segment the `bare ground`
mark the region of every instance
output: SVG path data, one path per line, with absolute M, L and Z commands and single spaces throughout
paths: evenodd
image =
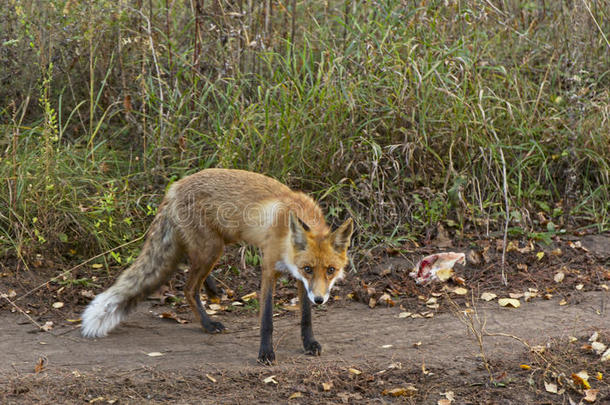
M 96 340 L 81 339 L 75 320 L 90 298 L 83 298 L 81 287 L 48 284 L 31 295 L 24 294 L 41 282 L 34 274 L 5 276 L 6 288 L 14 287 L 25 300 L 0 305 L 0 403 L 414 403 L 415 404 L 437 404 L 438 401 L 453 396 L 454 404 L 554 404 L 554 403 L 583 403 L 586 387 L 573 380 L 572 374 L 585 370 L 589 375 L 590 389 L 597 390 L 595 404 L 610 403 L 610 363 L 601 361 L 588 340 L 595 331 L 599 341 L 610 346 L 608 235 L 599 237 L 588 245 L 589 250 L 571 249 L 570 240 L 549 248 L 542 259 L 538 249 L 511 252 L 507 257 L 510 274 L 510 287 L 502 287 L 499 280 L 498 252 L 481 242 L 477 249 L 482 263 L 457 270 L 464 279 L 470 294 L 463 297 L 444 290 L 442 285 L 416 286 L 406 274 L 412 263 L 400 256 L 371 257 L 372 265 L 337 288 L 340 299 L 314 311 L 314 331 L 323 348 L 322 357 L 304 356 L 299 335 L 299 313 L 277 308 L 274 338 L 278 364 L 268 368 L 257 363 L 259 324 L 255 308 L 219 312 L 215 317 L 229 328 L 225 334 L 205 335 L 195 323 L 181 324 L 172 319 L 159 319 L 160 312 L 174 311 L 181 318 L 192 319 L 184 304 L 146 300 L 126 321 L 106 338 Z M 485 302 L 477 299 L 484 290 L 508 297 L 509 292 L 539 290 L 539 296 L 527 302 L 522 297 L 520 308 L 501 308 L 497 301 Z M 243 291 L 251 291 L 256 288 L 254 270 L 243 271 Z M 293 297 L 293 287 L 280 285 L 278 302 L 285 303 Z M 44 324 L 48 319 L 55 323 L 51 332 L 41 332 L 32 321 Z M 394 306 L 385 306 L 378 302 L 381 294 L 390 292 Z M 425 304 L 430 297 L 436 297 L 441 307 L 431 310 Z M 399 313 L 428 314 L 429 318 L 401 318 Z M 179 291 L 182 282 L 180 274 L 172 283 L 171 291 Z M 560 284 L 553 281 L 554 273 L 565 272 L 565 279 Z M 50 304 L 60 299 L 66 306 L 55 310 Z M 548 384 L 556 384 L 558 393 L 547 393 Z M 372 309 L 367 305 L 373 297 L 379 304 Z M 552 254 L 551 248 L 562 248 L 562 254 Z M 75 280 L 91 273 L 73 273 Z M 30 320 L 15 308 L 29 312 Z M 218 274 L 225 279 L 231 274 Z M 449 284 L 450 292 L 457 284 Z
M 192 402 L 219 403 L 272 402 L 285 401 L 297 391 L 304 395 L 294 402 L 326 401 L 342 403 L 342 396 L 353 402 L 367 402 L 374 397 L 380 403 L 406 399 L 381 395 L 384 390 L 412 385 L 418 388 L 416 403 L 436 403 L 442 392 L 455 391 L 458 403 L 479 402 L 471 393 L 478 390 L 499 391 L 491 397 L 504 398 L 504 403 L 518 403 L 526 395 L 532 400 L 543 394 L 535 389 L 511 393 L 511 383 L 498 386 L 489 385 L 489 377 L 481 359 L 483 353 L 495 374 L 506 373 L 513 379 L 526 381 L 529 374 L 518 366 L 528 362 L 529 349 L 518 338 L 530 345 L 565 344 L 571 336 L 586 338 L 596 331 L 610 337 L 610 318 L 604 310 L 607 300 L 607 292 L 583 293 L 572 305 L 559 306 L 558 300 L 539 300 L 515 309 L 500 308 L 496 303 L 476 306 L 479 318 L 486 321 L 485 330 L 489 333 L 504 333 L 515 337 L 485 336 L 483 352 L 457 313 L 448 312 L 429 318 L 398 318 L 399 308 L 370 308 L 358 303 L 335 304 L 326 311 L 315 311 L 314 321 L 317 337 L 324 347 L 323 355 L 316 358 L 303 355 L 299 339 L 298 314 L 286 313 L 275 321 L 275 341 L 279 366 L 264 367 L 256 363 L 258 344 L 258 321 L 256 315 L 218 316 L 228 326 L 229 332 L 217 335 L 205 335 L 194 323 L 182 324 L 156 317 L 150 303 L 146 303 L 121 326 L 106 338 L 91 340 L 81 338 L 74 327 L 55 330 L 53 334 L 41 333 L 15 314 L 4 313 L 0 318 L 3 328 L 0 352 L 5 354 L 0 367 L 5 392 L 3 402 L 20 403 L 25 401 L 74 402 L 98 398 L 104 404 L 108 399 Z M 324 390 L 322 383 L 368 379 L 365 391 L 334 389 Z M 44 359 L 44 370 L 34 374 L 35 367 L 40 358 Z M 262 382 L 273 374 L 278 384 Z M 187 389 L 173 384 L 172 379 L 188 385 Z M 363 372 L 360 376 L 349 372 L 349 367 Z M 74 385 L 88 387 L 82 391 L 72 389 Z M 153 352 L 163 353 L 156 358 L 147 355 Z M 610 400 L 610 390 L 605 386 L 606 399 Z M 603 364 L 590 368 L 602 372 Z M 469 387 L 460 399 L 459 392 Z M 156 385 L 159 378 L 165 383 L 160 386 Z

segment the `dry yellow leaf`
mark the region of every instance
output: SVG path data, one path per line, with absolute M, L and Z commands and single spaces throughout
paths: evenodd
M 557 385 L 553 383 L 549 383 L 545 382 L 544 381 L 545 389 L 547 392 L 557 394 L 558 392 Z
M 588 402 L 592 403 L 596 401 L 597 397 L 598 392 L 599 394 L 599 389 L 586 389 L 588 390 L 584 390 L 585 397 L 583 399 Z
M 520 306 L 520 301 L 516 299 L 510 298 L 502 298 L 498 300 L 499 305 L 503 307 L 508 307 L 519 308 Z
M 542 251 L 541 251 L 537 253 L 536 256 L 538 260 L 540 260 L 544 257 L 545 253 Z
M 466 288 L 460 287 L 458 287 L 454 289 L 453 292 L 454 293 L 458 295 L 465 295 L 469 292 L 468 291 Z
M 563 281 L 565 276 L 566 275 L 562 272 L 559 272 L 554 275 L 554 281 L 557 283 L 559 283 Z
M 583 370 L 578 373 L 572 373 L 571 377 L 576 384 L 586 389 L 592 388 L 588 382 L 588 377 L 589 379 L 588 373 L 585 371 L 587 370 Z
M 601 372 L 597 372 L 596 377 L 597 380 L 602 381 L 603 377 L 603 374 Z
M 402 312 L 397 316 L 400 318 L 406 318 L 412 315 L 412 313 L 410 312 Z
M 289 397 L 289 399 L 293 399 L 302 398 L 303 396 L 304 395 L 300 392 L 296 392 L 292 394 Z
M 216 379 L 209 374 L 206 374 L 206 376 L 211 382 L 216 383 L 217 381 Z
M 52 304 L 52 307 L 56 309 L 59 309 L 63 307 L 64 305 L 64 303 L 62 302 L 56 302 Z
M 242 301 L 246 301 L 246 302 L 257 297 L 257 291 L 250 293 L 243 296 L 241 298 Z
M 406 386 L 408 387 L 398 387 L 400 388 L 387 389 L 382 392 L 383 395 L 387 395 L 395 397 L 404 396 L 413 396 L 417 391 L 417 390 L 414 386 L 410 385 Z
M 522 369 L 527 370 L 531 369 L 531 366 L 526 364 L 521 364 L 520 367 Z
M 360 375 L 362 372 L 360 370 L 353 368 L 349 368 L 348 370 L 351 374 Z
M 333 388 L 333 384 L 331 380 L 330 382 L 322 383 L 322 386 L 324 391 L 328 391 L 332 389 Z
M 497 295 L 493 293 L 485 292 L 481 294 L 481 299 L 485 301 L 490 301 L 498 297 L 497 296 Z
M 276 376 L 275 375 L 271 375 L 263 380 L 264 383 L 267 384 L 271 383 L 275 384 L 279 384 L 278 383 L 275 379 Z
M 96 264 L 93 264 L 90 266 L 94 269 L 99 269 L 103 267 L 103 265 L 98 263 L 94 263 Z

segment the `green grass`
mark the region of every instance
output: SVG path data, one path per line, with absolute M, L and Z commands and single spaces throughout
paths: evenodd
M 357 220 L 359 250 L 420 238 L 440 222 L 454 229 L 458 235 L 502 231 L 507 214 L 511 229 L 521 229 L 524 235 L 564 228 L 610 229 L 610 66 L 607 59 L 610 6 L 604 1 L 555 2 L 506 0 L 502 2 L 452 1 L 349 1 L 276 3 L 266 30 L 264 2 L 253 2 L 253 10 L 224 2 L 221 11 L 206 3 L 195 51 L 195 14 L 181 2 L 151 1 L 138 9 L 121 2 L 73 2 L 54 0 L 45 5 L 31 1 L 11 3 L 0 12 L 0 22 L 8 33 L 0 57 L 2 76 L 0 96 L 0 179 L 0 256 L 20 256 L 27 262 L 39 251 L 67 257 L 92 255 L 113 248 L 144 233 L 169 182 L 210 166 L 242 168 L 266 173 L 320 198 L 330 219 L 336 225 L 349 214 Z M 106 259 L 127 264 L 134 254 L 132 245 Z M 508 214 L 504 193 L 504 169 L 508 194 Z M 296 3 L 294 38 L 291 27 Z M 196 53 L 202 59 L 193 67 Z

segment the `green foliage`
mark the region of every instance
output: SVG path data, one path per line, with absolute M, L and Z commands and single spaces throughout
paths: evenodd
M 57 0 L 42 2 L 10 0 L 0 12 L 0 24 L 6 28 L 0 53 L 0 177 L 7 180 L 0 193 L 0 253 L 25 257 L 42 250 L 64 252 L 70 248 L 85 256 L 110 249 L 143 234 L 154 216 L 164 190 L 173 180 L 207 167 L 234 167 L 264 172 L 321 198 L 331 223 L 337 225 L 349 214 L 357 220 L 358 246 L 364 250 L 378 243 L 398 244 L 419 237 L 440 221 L 462 232 L 501 230 L 505 213 L 503 173 L 505 169 L 511 227 L 530 237 L 543 239 L 570 226 L 608 230 L 610 222 L 610 68 L 606 60 L 610 45 L 599 30 L 608 27 L 609 3 L 591 0 L 590 12 L 581 2 L 505 1 L 496 6 L 471 0 L 414 2 L 393 0 L 272 3 L 274 11 L 268 15 L 263 2 L 223 2 L 221 8 L 206 2 L 201 13 L 183 2 L 84 2 Z M 112 260 L 123 265 L 132 260 L 133 250 L 113 252 Z M 246 261 L 254 266 L 261 259 L 248 249 Z

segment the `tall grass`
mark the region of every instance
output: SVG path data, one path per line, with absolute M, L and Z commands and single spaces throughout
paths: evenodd
M 522 234 L 580 227 L 608 230 L 610 222 L 610 84 L 609 3 L 595 0 L 563 1 L 331 1 L 319 2 L 237 1 L 48 1 L 11 1 L 0 13 L 0 22 L 5 29 L 0 56 L 0 141 L 2 148 L 0 175 L 6 185 L 0 189 L 0 254 L 30 258 L 39 251 L 82 256 L 111 248 L 144 232 L 169 181 L 209 166 L 236 167 L 262 172 L 317 195 L 334 223 L 349 215 L 357 218 L 360 249 L 421 237 L 442 222 L 460 234 L 500 232 L 507 217 L 511 233 Z M 113 260 L 128 260 L 129 250 Z

